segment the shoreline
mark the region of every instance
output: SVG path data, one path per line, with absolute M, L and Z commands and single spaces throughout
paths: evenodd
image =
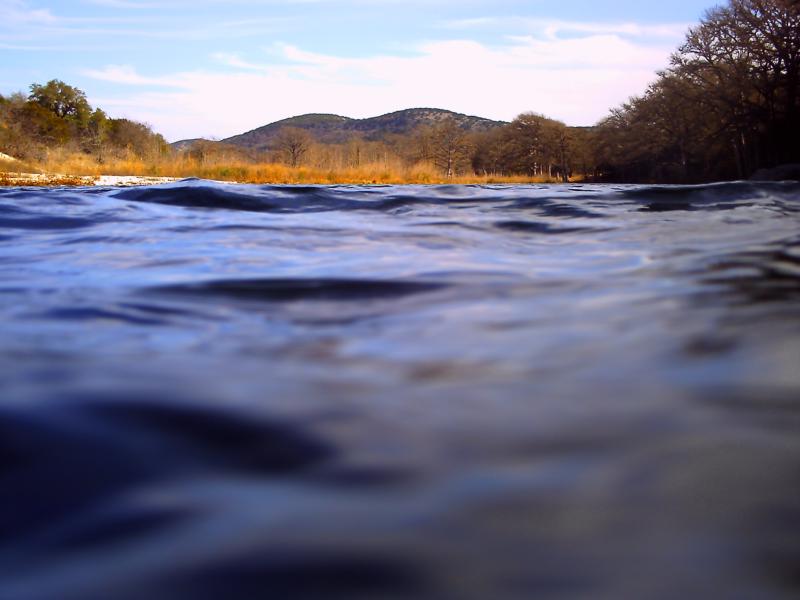
M 73 187 L 101 187 L 105 186 L 126 187 L 163 184 L 179 181 L 180 178 L 169 177 L 104 175 L 96 176 L 87 176 L 56 174 L 48 174 L 13 172 L 0 172 L 0 187 L 62 187 L 66 186 Z
M 444 185 L 547 184 L 567 185 L 584 182 L 577 177 L 565 182 L 537 178 L 505 177 L 470 177 L 462 176 L 449 180 L 445 178 L 394 178 L 378 179 L 313 177 L 285 177 L 232 180 L 204 177 L 200 174 L 181 177 L 130 175 L 69 175 L 56 173 L 0 172 L 0 187 L 128 187 L 167 184 L 195 177 L 218 183 L 235 184 L 279 185 Z

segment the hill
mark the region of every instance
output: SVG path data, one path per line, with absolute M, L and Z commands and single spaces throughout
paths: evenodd
M 179 151 L 183 151 L 188 150 L 198 143 L 206 142 L 211 141 L 204 138 L 194 138 L 190 139 L 179 140 L 174 142 L 173 141 L 170 145 L 173 149 Z
M 407 134 L 420 127 L 435 125 L 448 118 L 453 118 L 462 129 L 472 132 L 486 131 L 503 125 L 506 123 L 475 116 L 466 115 L 442 109 L 424 108 L 413 108 L 364 119 L 356 119 L 330 114 L 308 114 L 284 119 L 226 139 L 223 142 L 258 151 L 270 149 L 272 143 L 283 127 L 294 127 L 308 131 L 317 141 L 325 143 L 339 143 L 355 136 L 372 141 L 379 141 L 392 134 Z

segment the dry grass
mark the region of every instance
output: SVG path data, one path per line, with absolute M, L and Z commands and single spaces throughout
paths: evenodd
M 100 163 L 88 155 L 53 151 L 37 166 L 45 173 L 69 173 L 70 177 L 110 175 L 124 175 L 185 178 L 189 177 L 245 183 L 272 184 L 491 184 L 514 183 L 542 183 L 555 181 L 544 177 L 509 176 L 464 174 L 450 178 L 443 175 L 432 165 L 421 163 L 408 167 L 380 163 L 364 164 L 357 167 L 334 169 L 305 166 L 293 168 L 283 164 L 238 162 L 210 164 L 201 162 L 184 155 L 148 162 L 135 159 L 113 159 Z
M 31 163 L 17 160 L 7 160 L 1 157 L 0 158 L 0 173 L 24 172 L 29 173 L 39 173 L 41 172 L 39 168 Z
M 82 177 L 78 174 L 70 175 L 57 174 L 52 172 L 48 173 L 41 165 L 30 161 L 10 160 L 0 157 L 0 186 L 37 186 L 41 187 L 64 186 L 84 186 L 92 183 L 90 178 Z

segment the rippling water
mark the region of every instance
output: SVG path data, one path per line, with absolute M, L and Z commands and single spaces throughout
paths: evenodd
M 798 597 L 800 575 L 800 184 L 726 184 L 698 187 L 591 186 L 295 187 L 226 185 L 192 180 L 150 188 L 0 189 L 0 598 L 42 600 L 176 598 L 767 598 Z

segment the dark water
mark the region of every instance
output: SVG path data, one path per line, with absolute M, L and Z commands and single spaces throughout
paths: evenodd
M 0 189 L 0 598 L 6 600 L 280 598 L 796 598 L 800 590 L 800 184 L 729 184 L 691 188 L 618 186 L 420 187 L 255 187 L 188 181 L 149 189 Z

